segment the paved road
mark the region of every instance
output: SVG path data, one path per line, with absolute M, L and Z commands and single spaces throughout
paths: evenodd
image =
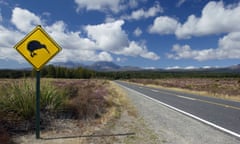
M 162 89 L 151 88 L 127 83 L 119 81 L 116 82 L 123 86 L 138 92 L 142 94 L 151 98 L 158 101 L 166 106 L 185 114 L 200 121 L 210 125 L 225 132 L 240 138 L 240 103 L 236 102 L 219 99 L 209 97 L 205 97 L 196 95 L 178 92 Z

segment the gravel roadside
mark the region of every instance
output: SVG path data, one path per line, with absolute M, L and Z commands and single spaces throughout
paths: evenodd
M 139 115 L 137 110 L 129 100 L 125 92 L 119 87 L 115 84 L 111 84 L 112 94 L 108 98 L 113 98 L 115 106 L 108 110 L 108 112 L 99 119 L 82 121 L 81 120 L 65 119 L 54 119 L 51 123 L 48 129 L 41 130 L 41 139 L 35 139 L 35 133 L 29 133 L 21 135 L 17 135 L 13 137 L 13 141 L 17 144 L 80 144 L 163 144 L 165 140 L 157 135 L 154 131 L 147 126 L 144 119 Z
M 139 114 L 144 120 L 149 128 L 155 131 L 155 133 L 161 138 L 163 143 L 170 144 L 240 144 L 240 139 L 236 138 L 218 130 L 202 123 L 198 121 L 184 115 L 168 108 L 149 99 L 140 95 L 134 91 L 123 88 L 123 89 L 127 94 L 131 101 L 135 106 L 139 113 Z

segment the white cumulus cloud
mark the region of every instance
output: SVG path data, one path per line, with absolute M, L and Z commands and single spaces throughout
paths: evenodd
M 131 41 L 128 46 L 123 48 L 121 51 L 117 51 L 114 53 L 119 54 L 120 54 L 128 56 L 140 56 L 147 59 L 156 60 L 160 59 L 160 57 L 156 54 L 154 52 L 150 52 L 148 51 L 146 46 L 144 45 L 138 44 L 137 42 L 133 41 Z
M 63 47 L 69 49 L 75 49 L 88 50 L 92 50 L 95 45 L 95 43 L 88 38 L 85 38 L 81 36 L 81 32 L 79 31 L 68 31 L 66 27 L 67 27 L 65 23 L 62 21 L 58 21 L 53 24 L 54 25 L 48 26 L 46 26 L 46 29 L 52 37 L 54 37 L 62 46 Z
M 147 18 L 156 16 L 159 12 L 163 12 L 163 8 L 161 7 L 159 3 L 156 3 L 155 5 L 147 10 L 145 10 L 142 8 L 132 12 L 131 15 L 125 16 L 123 16 L 123 19 L 133 20 L 131 19 L 138 20 L 143 18 Z
M 18 30 L 14 30 L 6 28 L 0 25 L 0 59 L 6 59 L 15 60 L 21 63 L 25 61 L 17 52 L 13 47 L 17 43 L 38 24 L 43 24 L 42 28 L 45 28 L 48 33 L 63 49 L 52 61 L 53 62 L 76 61 L 76 62 L 85 61 L 112 61 L 113 59 L 109 53 L 102 51 L 97 52 L 94 48 L 95 44 L 92 40 L 86 37 L 81 36 L 81 31 L 69 31 L 66 24 L 62 21 L 57 21 L 51 25 L 45 25 L 39 16 L 36 15 L 28 10 L 17 7 L 13 9 L 11 21 L 13 25 L 15 25 Z
M 24 60 L 17 52 L 13 47 L 16 43 L 16 42 L 20 40 L 19 38 L 23 38 L 24 37 L 23 33 L 15 31 L 8 30 L 8 29 L 0 25 L 0 59 L 6 59 L 4 60 L 12 59 L 16 60 L 20 62 Z
M 172 53 L 169 53 L 167 54 L 168 58 L 175 59 L 194 59 L 200 61 L 215 59 L 240 59 L 240 32 L 232 32 L 234 33 L 230 33 L 222 38 L 218 40 L 218 47 L 216 48 L 209 48 L 200 50 L 196 50 L 192 49 L 189 45 L 184 45 L 182 46 L 177 44 L 173 46 L 172 51 Z
M 3 18 L 2 16 L 1 9 L 0 10 L 0 22 L 2 22 Z
M 33 13 L 32 13 L 26 9 L 22 9 L 22 8 L 17 7 L 13 9 L 12 14 L 11 22 L 15 25 L 18 29 L 19 30 L 23 32 L 28 32 L 32 30 L 36 25 L 41 25 L 42 23 L 39 17 Z
M 99 60 L 97 61 L 113 61 L 113 59 L 111 55 L 107 52 L 103 51 L 104 52 L 99 53 L 98 58 Z
M 201 13 L 201 14 L 200 18 L 195 15 L 190 15 L 184 23 L 179 23 L 176 19 L 166 16 L 162 16 L 155 18 L 153 25 L 150 26 L 149 31 L 150 33 L 167 34 L 174 34 L 180 39 L 187 39 L 192 37 L 193 36 L 201 36 L 215 34 L 228 33 L 233 32 L 240 31 L 240 24 L 239 26 L 240 21 L 239 16 L 240 18 L 240 4 L 224 5 L 223 1 L 216 2 L 214 1 L 210 1 L 210 2 L 206 4 Z
M 134 30 L 133 34 L 134 32 L 134 35 L 138 37 L 139 36 L 142 34 L 142 30 L 138 27 Z
M 177 4 L 175 5 L 178 7 L 179 7 L 185 3 L 187 1 L 185 0 L 179 0 Z
M 73 31 L 69 30 L 67 25 L 62 21 L 55 21 L 53 24 L 47 25 L 44 23 L 44 19 L 42 19 L 31 11 L 17 7 L 12 10 L 11 22 L 17 29 L 10 28 L 10 29 L 0 25 L 0 59 L 6 59 L 13 60 L 17 61 L 21 63 L 25 61 L 17 52 L 13 47 L 18 42 L 38 24 L 42 24 L 42 26 L 46 31 L 62 48 L 62 51 L 50 62 L 60 62 L 73 61 L 77 62 L 88 61 L 114 61 L 112 54 L 132 56 L 140 56 L 144 58 L 151 59 L 156 59 L 157 55 L 154 53 L 147 50 L 146 46 L 139 45 L 134 41 L 130 41 L 126 32 L 122 29 L 122 25 L 125 24 L 123 20 L 114 21 L 109 23 L 105 23 L 97 25 L 91 25 L 85 26 L 84 30 L 87 34 L 87 36 L 82 34 L 82 29 Z M 135 43 L 138 49 L 138 53 L 132 51 L 131 43 Z M 123 49 L 128 50 L 125 54 Z
M 215 48 L 202 48 L 202 50 L 197 50 L 193 48 L 188 44 L 184 45 L 173 45 L 171 53 L 167 53 L 167 57 L 173 59 L 194 59 L 200 61 L 216 59 L 240 59 L 240 24 L 239 26 L 240 21 L 239 16 L 240 18 L 240 3 L 237 3 L 229 5 L 224 5 L 223 1 L 214 2 L 216 1 L 211 1 L 206 4 L 201 13 L 200 18 L 194 15 L 190 15 L 184 23 L 182 24 L 175 19 L 167 16 L 163 16 L 157 17 L 154 21 L 153 25 L 149 26 L 149 33 L 156 33 L 161 35 L 168 34 L 175 34 L 177 38 L 182 39 L 188 39 L 194 36 L 200 36 L 220 34 L 226 34 L 218 40 L 218 46 Z
M 122 9 L 121 4 L 121 0 L 75 0 L 75 2 L 78 6 L 77 11 L 79 11 L 81 9 L 85 8 L 87 10 L 96 10 L 103 11 L 110 10 L 114 12 L 118 12 Z
M 85 28 L 88 34 L 88 37 L 92 39 L 92 40 L 96 42 L 96 47 L 99 49 L 111 51 L 112 50 L 116 50 L 120 49 L 125 46 L 128 45 L 128 38 L 126 33 L 122 30 L 122 26 L 124 23 L 124 21 L 123 20 L 119 20 L 113 22 L 105 23 L 97 25 L 87 25 Z
M 190 15 L 185 23 L 183 24 L 179 27 L 178 28 L 176 32 L 176 36 L 179 38 L 189 38 L 192 36 L 200 36 L 212 34 L 227 33 L 236 31 L 240 31 L 240 24 L 239 26 L 240 21 L 239 16 L 240 18 L 240 4 L 237 4 L 229 6 L 224 6 L 224 5 L 223 1 L 215 2 L 216 1 L 211 1 L 203 8 L 202 12 L 201 17 L 197 17 L 194 15 Z
M 134 8 L 138 6 L 138 1 L 140 0 L 129 0 L 129 4 L 128 5 L 132 8 Z
M 154 21 L 153 26 L 152 24 L 149 28 L 149 32 L 151 33 L 166 34 L 174 34 L 179 25 L 178 21 L 172 18 L 165 16 L 161 16 L 157 17 Z
M 96 48 L 99 49 L 115 54 L 119 55 L 132 56 L 140 56 L 144 58 L 155 60 L 158 60 L 160 57 L 156 54 L 153 52 L 149 52 L 146 46 L 142 44 L 138 44 L 138 43 L 134 41 L 130 41 L 127 34 L 126 33 L 122 28 L 124 21 L 122 20 L 117 20 L 117 21 L 95 25 L 89 25 L 85 27 L 86 32 L 87 30 L 88 37 L 94 41 L 96 45 Z

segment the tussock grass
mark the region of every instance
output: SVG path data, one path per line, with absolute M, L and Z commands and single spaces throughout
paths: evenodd
M 26 132 L 31 131 L 35 129 L 36 95 L 35 88 L 36 87 L 35 82 L 31 79 L 21 79 L 17 80 L 12 80 L 6 81 L 0 84 L 0 111 L 1 115 L 0 120 L 3 131 L 4 130 L 11 135 L 17 133 L 22 132 Z M 41 83 L 40 106 L 40 111 L 41 115 L 40 116 L 41 128 L 45 128 L 50 122 L 54 113 L 58 111 L 62 107 L 65 102 L 65 98 L 61 90 L 57 90 L 55 86 L 54 86 L 48 81 L 43 80 Z
M 31 120 L 35 115 L 36 107 L 35 105 L 36 101 L 35 82 L 29 79 L 24 79 L 22 80 L 12 81 L 12 82 L 1 85 L 0 90 L 1 91 L 0 96 L 0 111 L 4 113 L 8 116 L 15 116 L 15 118 L 26 120 Z M 41 85 L 41 95 L 40 104 L 41 110 L 42 112 L 51 111 L 57 110 L 64 102 L 64 96 L 53 86 L 48 82 L 47 81 L 43 81 Z
M 43 112 L 44 111 L 53 111 L 53 112 L 58 110 L 62 108 L 63 108 L 64 103 L 66 102 L 67 98 L 64 92 L 64 89 L 59 89 L 55 86 L 53 85 L 49 82 L 45 82 L 41 87 L 41 95 L 40 106 Z
M 0 109 L 2 112 L 15 115 L 17 117 L 25 119 L 31 119 L 33 115 L 34 117 L 35 105 L 35 99 L 34 89 L 30 81 L 25 80 L 21 81 L 15 81 L 11 83 L 8 83 L 4 85 L 0 88 L 1 89 L 0 104 Z
M 113 83 L 106 80 L 100 80 L 58 79 L 41 79 L 41 96 L 40 100 L 41 116 L 41 127 L 46 128 L 45 130 L 55 130 L 60 132 L 65 128 L 54 124 L 54 121 L 72 121 L 77 122 L 76 128 L 78 125 L 83 132 L 82 128 L 86 129 L 85 134 L 92 134 L 96 128 L 102 128 L 107 123 L 115 121 L 121 117 L 122 111 L 129 107 L 128 101 L 121 90 Z M 27 132 L 34 130 L 35 112 L 35 101 L 36 96 L 35 91 L 36 82 L 32 79 L 21 79 L 17 80 L 0 80 L 0 122 L 3 127 L 0 127 L 0 134 L 2 133 L 3 137 L 0 137 L 7 141 L 12 137 L 7 134 L 12 133 L 12 128 L 19 129 L 23 129 Z M 134 111 L 128 110 L 131 115 L 135 115 Z M 17 121 L 17 123 L 13 123 L 10 121 Z M 23 124 L 29 125 L 31 126 L 22 126 Z M 14 131 L 14 134 L 19 132 Z

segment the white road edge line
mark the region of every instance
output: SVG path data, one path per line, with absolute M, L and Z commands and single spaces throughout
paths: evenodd
M 144 96 L 144 97 L 156 102 L 169 108 L 181 113 L 197 120 L 211 126 L 224 132 L 237 137 L 240 138 L 240 134 L 234 132 L 230 130 L 224 128 L 213 123 L 208 121 L 196 116 L 184 111 L 174 107 L 162 102 L 148 96 L 137 91 L 124 86 L 120 84 L 117 84 L 124 88 L 128 90 L 139 94 L 143 96 Z

